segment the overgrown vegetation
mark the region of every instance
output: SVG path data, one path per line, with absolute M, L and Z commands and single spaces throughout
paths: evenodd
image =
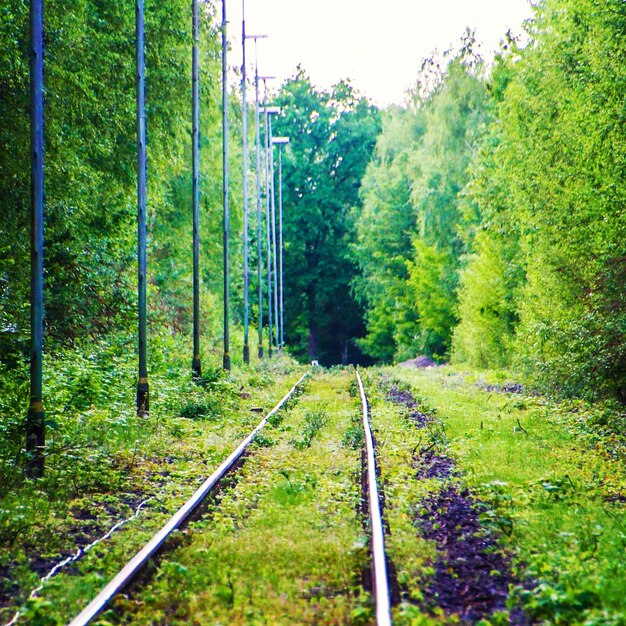
M 222 461 L 261 418 L 254 408 L 268 411 L 300 375 L 292 361 L 281 358 L 229 374 L 209 365 L 218 362 L 219 355 L 204 354 L 206 379 L 192 381 L 185 340 L 164 336 L 157 343 L 167 358 L 152 375 L 156 401 L 150 418 L 137 417 L 134 405 L 134 359 L 132 353 L 118 354 L 114 372 L 96 362 L 88 372 L 89 388 L 85 387 L 83 378 L 70 376 L 75 366 L 85 372 L 85 364 L 70 352 L 55 363 L 59 378 L 53 396 L 65 400 L 64 410 L 51 425 L 44 478 L 24 481 L 20 467 L 12 461 L 22 444 L 18 434 L 13 447 L 2 447 L 3 482 L 0 497 L 0 616 L 9 619 L 28 594 L 53 565 L 107 532 L 114 524 L 131 516 L 141 502 L 147 502 L 140 515 L 141 533 L 135 526 L 133 538 L 113 536 L 86 559 L 111 550 L 112 570 L 131 555 L 193 491 L 201 479 Z M 36 599 L 30 602 L 28 616 L 57 615 L 72 602 L 70 597 L 51 605 Z M 64 584 L 51 580 L 51 589 Z
M 528 42 L 523 45 L 508 35 L 492 66 L 487 69 L 474 52 L 472 35 L 468 33 L 458 49 L 426 61 L 410 107 L 386 112 L 384 128 L 362 184 L 363 212 L 357 223 L 357 257 L 363 274 L 353 284 L 366 309 L 367 335 L 361 346 L 382 362 L 423 354 L 482 367 L 516 367 L 532 384 L 566 395 L 624 398 L 625 367 L 624 228 L 624 72 L 626 8 L 616 0 L 544 0 L 536 4 L 533 18 L 526 26 Z
M 337 444 L 358 402 L 350 399 L 346 391 L 349 373 L 317 375 L 309 384 L 310 391 L 288 410 L 281 411 L 282 421 L 267 426 L 262 435 L 273 440 L 273 445 L 259 447 L 249 456 L 232 481 L 220 493 L 201 519 L 193 523 L 188 531 L 180 535 L 178 545 L 158 567 L 150 583 L 129 599 L 118 598 L 114 608 L 124 612 L 122 623 L 146 624 L 159 619 L 174 625 L 189 622 L 243 624 L 258 621 L 273 623 L 369 623 L 372 616 L 371 600 L 359 583 L 361 571 L 367 565 L 368 555 L 357 510 L 361 486 L 352 477 L 361 455 L 353 449 L 338 449 Z M 57 608 L 66 603 L 58 597 L 81 593 L 78 577 L 63 577 L 46 597 Z M 294 434 L 306 433 L 312 423 L 318 423 L 320 419 L 325 423 L 310 446 L 293 446 Z M 80 565 L 86 579 L 109 568 L 108 564 L 92 560 Z M 103 617 L 113 624 L 120 620 L 114 609 Z M 96 577 L 94 592 L 102 582 Z M 333 459 L 332 470 L 328 466 L 329 456 Z
M 486 384 L 478 375 L 449 367 L 397 373 L 393 402 L 403 400 L 409 412 L 378 397 L 372 404 L 389 533 L 388 544 L 403 596 L 393 615 L 398 624 L 452 623 L 478 617 L 437 601 L 435 579 L 447 575 L 451 588 L 473 574 L 453 566 L 452 540 L 488 539 L 493 563 L 511 564 L 509 605 L 484 617 L 492 625 L 513 622 L 520 606 L 538 623 L 595 626 L 626 623 L 625 593 L 626 315 L 626 168 L 626 3 L 619 0 L 540 0 L 521 40 L 507 34 L 492 64 L 479 58 L 470 31 L 456 48 L 425 61 L 408 104 L 381 112 L 344 80 L 328 90 L 317 89 L 301 67 L 270 99 L 281 108 L 273 133 L 292 137 L 283 154 L 287 344 L 295 356 L 327 365 L 369 359 L 385 364 L 420 354 L 472 368 L 509 368 L 523 384 Z M 190 8 L 187 0 L 146 0 L 148 135 L 148 279 L 151 415 L 140 419 L 136 413 L 134 7 L 110 0 L 46 0 L 46 127 L 45 338 L 46 472 L 39 480 L 24 477 L 24 427 L 28 397 L 29 319 L 29 133 L 28 2 L 16 0 L 0 10 L 0 389 L 0 617 L 9 619 L 51 566 L 88 545 L 122 519 L 131 530 L 97 546 L 26 604 L 25 615 L 34 624 L 62 623 L 131 555 L 292 384 L 299 369 L 286 355 L 242 366 L 242 307 L 240 100 L 233 89 L 231 150 L 232 374 L 221 369 L 222 316 L 220 46 L 215 2 L 202 3 L 201 56 L 202 144 L 202 378 L 191 379 L 191 311 Z M 368 623 L 372 618 L 371 597 L 360 582 L 369 557 L 360 514 L 360 462 L 363 434 L 353 373 L 336 367 L 300 389 L 259 435 L 243 468 L 226 482 L 208 516 L 175 537 L 175 557 L 163 563 L 145 594 L 118 603 L 138 620 L 229 622 Z M 251 288 L 251 324 L 258 314 L 257 290 Z M 257 264 L 253 232 L 250 265 Z
M 531 620 L 553 624 L 621 624 L 626 616 L 623 588 L 624 563 L 621 557 L 626 546 L 624 534 L 626 479 L 623 432 L 610 430 L 608 424 L 620 425 L 623 418 L 616 407 L 592 405 L 580 401 L 556 403 L 543 397 L 486 391 L 477 377 L 446 367 L 433 370 L 393 372 L 418 391 L 419 398 L 428 401 L 445 425 L 446 440 L 464 483 L 484 505 L 480 517 L 482 523 L 499 534 L 501 547 L 512 554 L 519 584 L 511 590 L 510 607 L 520 602 Z M 390 512 L 392 522 L 421 497 L 429 502 L 429 480 L 408 489 L 393 479 L 394 506 L 399 512 Z M 429 446 L 423 434 L 409 438 L 405 432 L 405 442 L 390 436 L 385 453 L 398 460 L 410 446 L 425 447 Z M 415 575 L 427 586 L 429 562 L 413 565 L 404 556 L 395 558 L 401 576 Z M 393 554 L 404 554 L 398 537 L 392 537 Z M 374 412 L 379 424 L 388 423 L 378 406 Z

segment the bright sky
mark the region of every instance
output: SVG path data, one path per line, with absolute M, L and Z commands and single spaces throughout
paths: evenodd
M 267 39 L 258 41 L 259 65 L 260 73 L 277 77 L 278 84 L 293 75 L 299 63 L 307 71 L 315 85 L 326 89 L 343 78 L 350 78 L 358 89 L 379 105 L 404 102 L 405 91 L 414 84 L 421 61 L 435 49 L 442 51 L 458 40 L 468 26 L 474 29 L 485 53 L 495 50 L 507 29 L 520 34 L 522 21 L 532 16 L 528 0 L 309 0 L 246 0 L 246 26 L 248 34 L 268 35 Z M 241 65 L 241 22 L 242 0 L 227 0 L 229 35 L 233 48 L 229 61 L 233 65 Z M 248 55 L 251 68 L 254 58 L 254 43 L 249 40 Z

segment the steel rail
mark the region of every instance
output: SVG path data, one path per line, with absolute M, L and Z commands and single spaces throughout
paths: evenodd
M 70 622 L 68 626 L 83 626 L 89 624 L 106 606 L 113 597 L 126 587 L 148 561 L 159 549 L 174 530 L 178 529 L 240 457 L 259 432 L 273 415 L 277 413 L 309 374 L 308 372 L 301 377 L 280 401 L 259 423 L 254 430 L 250 433 L 221 465 L 205 481 L 192 496 L 170 519 L 157 533 L 122 569 L 102 590 L 77 617 Z
M 368 496 L 372 535 L 371 540 L 371 548 L 373 560 L 374 578 L 374 588 L 376 608 L 376 622 L 378 626 L 391 626 L 390 597 L 385 551 L 384 532 L 377 485 L 375 452 L 372 433 L 369 421 L 369 407 L 362 380 L 358 371 L 355 370 L 361 398 L 366 446 L 367 462 Z

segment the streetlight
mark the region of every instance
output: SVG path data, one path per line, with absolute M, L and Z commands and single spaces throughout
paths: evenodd
M 260 77 L 258 71 L 258 62 L 257 39 L 267 37 L 264 35 L 251 36 L 255 41 L 255 126 L 256 168 L 256 202 L 257 224 L 257 258 L 258 300 L 258 359 L 263 358 L 263 294 L 262 271 L 262 219 L 261 196 L 261 164 L 260 131 L 260 114 L 259 83 Z
M 270 157 L 270 148 L 271 126 L 270 115 L 280 113 L 280 108 L 267 106 L 267 81 L 275 77 L 264 76 L 260 77 L 264 83 L 264 106 L 262 110 L 264 115 L 265 129 L 265 152 L 266 156 L 265 165 L 266 199 L 267 248 L 267 274 L 268 296 L 268 328 L 269 332 L 268 349 L 268 356 L 271 357 L 272 351 L 273 323 L 272 325 L 272 284 L 271 280 L 272 264 L 271 239 L 271 224 Z
M 273 316 L 274 326 L 270 326 L 270 338 L 278 348 L 278 327 L 279 323 L 278 308 L 277 262 L 276 221 L 273 148 L 272 125 L 271 116 L 268 119 L 268 133 L 269 141 L 268 152 L 269 174 L 269 185 L 268 192 L 270 196 L 271 206 L 271 214 L 268 214 L 268 230 L 271 222 L 271 242 L 270 239 L 270 231 L 268 231 L 268 281 L 271 286 L 269 298 L 269 306 Z M 266 107 L 268 115 L 280 114 L 281 110 L 278 106 Z M 272 282 L 272 270 L 273 272 L 273 285 Z
M 271 244 L 272 254 L 273 282 L 273 304 L 274 330 L 272 338 L 276 347 L 278 348 L 279 323 L 278 308 L 277 259 L 276 217 L 274 159 L 274 145 L 272 133 L 272 124 L 271 117 L 269 121 L 270 151 L 270 169 L 271 191 L 271 218 L 272 240 Z
M 265 35 L 246 35 L 245 20 L 245 0 L 242 0 L 242 111 L 243 137 L 243 184 L 244 244 L 244 340 L 243 357 L 246 364 L 250 363 L 249 344 L 249 234 L 248 193 L 248 129 L 247 110 L 246 39 L 255 39 L 255 99 L 256 121 L 256 155 L 257 167 L 256 171 L 257 197 L 257 227 L 259 266 L 259 335 L 258 358 L 263 357 L 262 338 L 262 286 L 261 267 L 262 247 L 260 189 L 260 150 L 259 139 L 260 135 L 259 124 L 258 58 L 256 47 L 257 40 L 268 37 Z
M 283 207 L 282 184 L 282 155 L 283 145 L 288 144 L 290 140 L 289 137 L 274 137 L 272 141 L 274 145 L 278 145 L 279 149 L 279 250 L 279 267 L 278 271 L 279 309 L 279 349 L 284 349 L 284 287 L 283 264 Z
M 258 288 L 259 318 L 258 333 L 259 349 L 258 354 L 259 358 L 263 358 L 263 290 L 262 269 L 263 265 L 262 252 L 262 218 L 261 195 L 261 165 L 260 116 L 261 114 L 259 92 L 259 80 L 267 81 L 276 78 L 272 76 L 265 76 L 263 77 L 258 74 L 258 55 L 256 61 L 255 74 L 256 104 L 256 163 L 257 203 L 257 241 L 258 263 L 257 271 L 258 275 Z

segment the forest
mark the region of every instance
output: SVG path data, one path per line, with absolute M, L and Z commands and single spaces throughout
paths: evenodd
M 284 158 L 286 337 L 292 355 L 329 364 L 358 361 L 389 363 L 423 354 L 442 362 L 452 361 L 482 368 L 511 367 L 540 388 L 562 393 L 620 397 L 624 395 L 621 198 L 621 8 L 615 4 L 553 2 L 538 7 L 522 42 L 506 37 L 494 61 L 487 64 L 477 53 L 469 31 L 456 47 L 427 59 L 405 106 L 379 111 L 345 81 L 328 93 L 313 86 L 302 67 L 270 97 L 283 110 L 274 123 L 275 134 L 294 135 Z M 74 2 L 63 13 L 53 1 L 46 6 L 46 350 L 52 353 L 129 331 L 134 324 L 134 97 L 132 65 L 133 12 L 105 2 Z M 189 27 L 186 5 L 147 7 L 149 168 L 149 311 L 153 333 L 189 334 L 189 239 L 190 167 Z M 2 362 L 7 372 L 18 376 L 28 350 L 28 151 L 15 148 L 28 145 L 27 3 L 14 2 L 2 12 L 2 146 Z M 208 342 L 215 344 L 221 327 L 221 214 L 219 25 L 209 12 L 202 21 L 202 267 L 203 321 Z M 237 89 L 231 100 L 233 316 L 242 325 L 241 104 Z
M 363 205 L 357 224 L 356 252 L 360 271 L 354 282 L 356 295 L 364 303 L 367 334 L 360 342 L 367 353 L 387 362 L 423 354 L 480 368 L 512 367 L 538 388 L 566 395 L 624 398 L 624 256 L 622 160 L 623 143 L 622 44 L 624 10 L 616 3 L 554 1 L 541 4 L 528 28 L 528 42 L 522 47 L 512 38 L 506 40 L 490 68 L 473 54 L 470 35 L 461 49 L 427 61 L 410 108 L 388 112 L 360 191 Z
M 25 431 L 29 398 L 31 237 L 29 2 L 11 0 L 0 9 L 0 541 L 0 572 L 33 559 L 33 546 L 51 541 L 55 519 L 77 498 L 125 489 L 130 476 L 151 459 L 167 433 L 177 440 L 192 435 L 195 420 L 220 419 L 304 365 L 388 367 L 421 356 L 478 380 L 512 380 L 532 397 L 599 407 L 602 436 L 620 438 L 626 426 L 626 104 L 626 5 L 620 0 L 540 0 L 521 34 L 504 33 L 495 58 L 483 57 L 470 29 L 449 48 L 425 59 L 404 104 L 379 109 L 346 78 L 327 90 L 316 86 L 302 65 L 261 104 L 281 107 L 272 120 L 272 135 L 290 137 L 282 153 L 281 203 L 284 208 L 284 351 L 270 332 L 264 312 L 264 342 L 277 350 L 258 359 L 255 326 L 267 302 L 259 301 L 256 267 L 270 226 L 257 220 L 254 198 L 249 205 L 250 326 L 252 365 L 244 364 L 244 254 L 243 173 L 254 195 L 257 163 L 253 147 L 243 164 L 241 68 L 229 67 L 230 262 L 231 372 L 222 371 L 224 290 L 221 48 L 220 4 L 203 1 L 200 24 L 200 300 L 202 379 L 192 378 L 192 137 L 191 14 L 188 0 L 146 0 L 147 254 L 148 350 L 152 410 L 145 429 L 134 410 L 137 350 L 137 193 L 135 97 L 135 10 L 131 4 L 109 0 L 45 0 L 45 78 L 44 391 L 47 474 L 36 481 L 25 476 Z M 248 79 L 248 143 L 254 147 L 257 121 L 261 144 L 269 131 L 255 114 L 254 77 Z M 578 623 L 571 612 L 536 614 L 552 623 Z M 6 579 L 0 586 L 0 611 L 15 588 Z M 25 589 L 35 578 L 22 572 L 17 578 Z M 269 191 L 262 186 L 258 201 L 265 203 Z M 621 442 L 613 455 L 623 463 Z M 33 616 L 47 612 L 32 604 Z M 188 426 L 167 420 L 185 418 Z

